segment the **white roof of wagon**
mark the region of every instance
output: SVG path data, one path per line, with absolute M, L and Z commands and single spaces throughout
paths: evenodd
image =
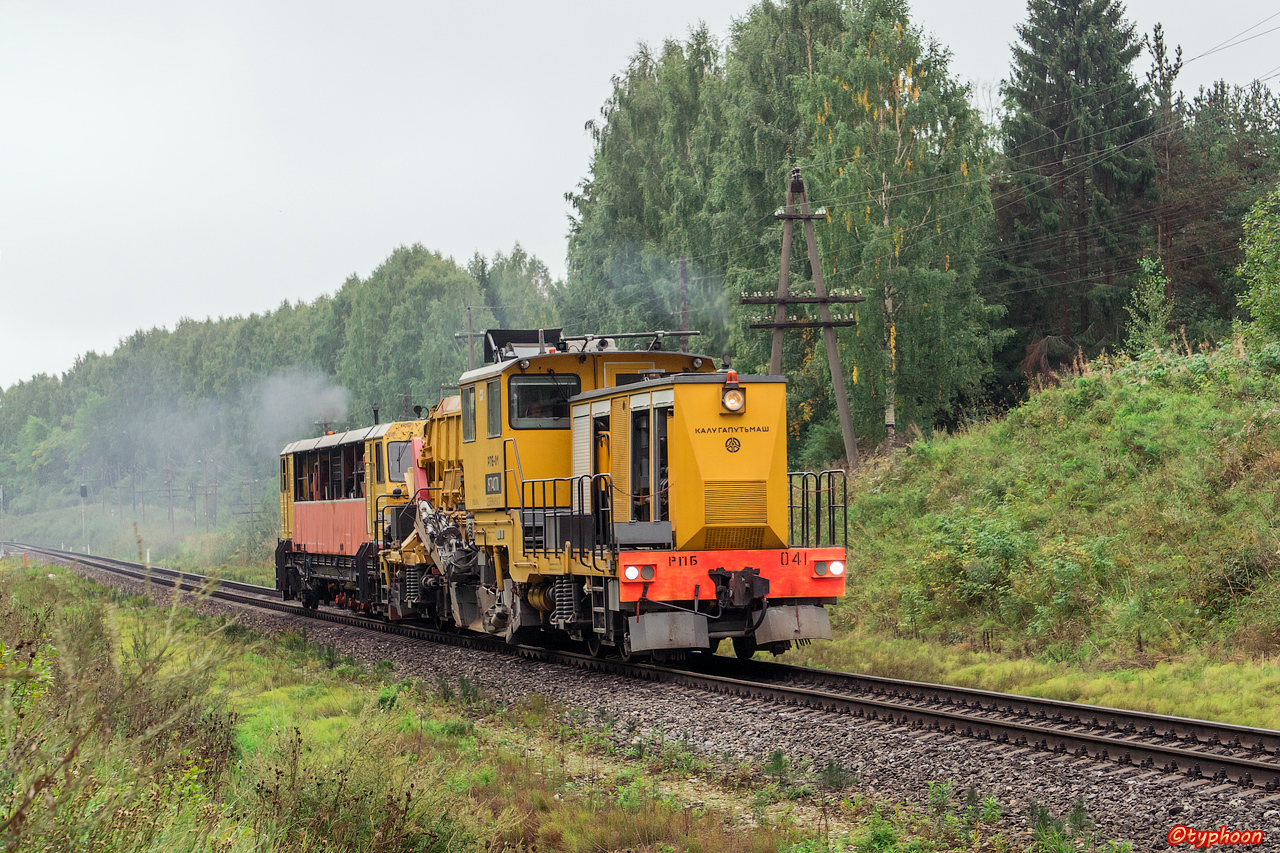
M 380 438 L 385 435 L 394 422 L 388 422 L 368 427 L 364 427 L 356 429 L 293 442 L 283 448 L 280 455 L 285 455 L 355 443 Z

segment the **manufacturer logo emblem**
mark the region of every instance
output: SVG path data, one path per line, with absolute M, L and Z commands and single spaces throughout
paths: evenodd
M 731 437 L 732 438 L 727 439 L 725 445 L 726 449 L 731 453 L 735 453 L 739 451 L 741 447 L 741 443 L 739 439 Z

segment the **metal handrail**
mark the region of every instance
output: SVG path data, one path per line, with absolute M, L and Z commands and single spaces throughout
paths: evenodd
M 515 473 L 519 481 L 520 487 L 519 495 L 521 500 L 520 507 L 522 514 L 524 509 L 523 502 L 523 485 L 525 481 L 522 471 L 522 467 L 518 447 L 515 438 L 509 437 L 503 439 L 503 493 L 504 505 L 509 506 L 506 493 L 506 473 Z M 506 447 L 509 442 L 515 451 L 516 468 L 514 470 L 508 467 L 507 462 Z
M 592 526 L 591 547 L 592 562 L 589 568 L 603 572 L 608 569 L 608 563 L 603 570 L 598 564 L 597 556 L 607 548 L 613 555 L 617 553 L 616 532 L 614 528 L 613 502 L 611 497 L 606 507 L 602 506 L 600 510 L 605 521 L 605 529 L 608 534 L 607 541 L 602 542 L 597 539 L 595 525 Z M 611 474 L 607 472 L 579 477 L 579 505 L 592 507 L 591 518 L 595 518 L 594 506 L 589 499 L 596 493 L 596 484 L 602 481 L 605 485 L 604 493 L 611 496 L 613 488 Z M 583 483 L 588 483 L 587 502 L 582 501 L 581 487 Z M 579 564 L 588 567 L 586 562 L 579 557 Z
M 560 538 L 559 519 L 579 517 L 591 519 L 589 542 L 575 546 L 571 540 L 568 548 L 571 558 L 584 567 L 603 572 L 609 570 L 608 562 L 601 569 L 600 558 L 606 553 L 617 554 L 617 542 L 611 497 L 607 504 L 597 507 L 594 499 L 597 494 L 610 494 L 613 487 L 610 473 L 539 479 L 522 481 L 520 510 L 523 541 L 536 554 L 540 549 L 543 556 L 559 555 L 565 551 Z M 543 527 L 541 550 L 536 543 L 536 538 L 523 533 L 527 521 L 534 522 L 541 519 Z M 556 541 L 550 542 L 547 521 L 556 518 Z M 569 485 L 568 504 L 562 504 L 560 500 L 560 487 L 561 483 Z M 597 521 L 603 521 L 603 531 L 597 530 Z M 587 562 L 585 554 L 590 551 L 591 563 Z
M 788 536 L 800 535 L 799 547 L 820 547 L 824 545 L 848 545 L 848 494 L 847 473 L 841 469 L 829 469 L 821 472 L 788 472 Z M 797 483 L 800 494 L 799 504 L 796 500 Z M 799 513 L 799 527 L 795 524 Z M 824 536 L 824 515 L 826 532 Z
M 542 555 L 548 556 L 561 553 L 562 549 L 559 541 L 554 542 L 554 549 L 549 549 L 546 528 L 547 512 L 551 511 L 553 518 L 559 518 L 561 511 L 567 509 L 572 515 L 572 484 L 578 478 L 566 477 L 522 481 L 521 498 L 521 524 L 523 529 L 525 522 L 525 516 L 527 512 L 536 519 L 540 511 L 543 524 L 543 536 Z M 559 501 L 559 483 L 568 483 L 570 491 L 570 502 L 568 506 L 562 506 Z M 551 504 L 547 503 L 547 488 L 549 484 L 551 488 Z M 539 487 L 541 491 L 541 503 L 537 501 L 536 491 Z M 530 545 L 527 534 L 524 538 L 526 546 Z M 537 554 L 536 540 L 533 546 L 533 552 Z

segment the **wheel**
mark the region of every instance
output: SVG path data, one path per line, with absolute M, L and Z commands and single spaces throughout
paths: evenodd
M 586 637 L 586 644 L 588 652 L 592 657 L 600 658 L 605 656 L 606 649 L 599 634 L 593 631 Z
M 741 660 L 748 660 L 752 658 L 757 650 L 757 645 L 754 636 L 733 637 L 733 646 L 736 657 Z
M 617 649 L 619 657 L 626 663 L 636 662 L 649 657 L 648 652 L 632 652 L 630 637 L 628 634 L 621 645 Z
M 435 630 L 443 632 L 449 632 L 452 627 L 452 621 L 451 614 L 437 607 L 431 608 L 431 623 Z

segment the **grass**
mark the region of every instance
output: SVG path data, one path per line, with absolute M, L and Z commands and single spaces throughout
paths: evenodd
M 366 668 L 294 632 L 259 637 L 237 625 L 107 590 L 59 569 L 0 560 L 0 845 L 7 849 L 137 851 L 306 851 L 319 849 L 385 851 L 777 851 L 792 853 L 860 849 L 874 836 L 877 849 L 909 851 L 1008 849 L 988 818 L 946 822 L 876 798 L 839 767 L 795 766 L 779 752 L 756 763 L 717 764 L 679 739 L 652 732 L 626 741 L 614 736 L 615 721 L 549 705 L 536 695 L 510 706 L 494 702 L 467 679 L 430 682 L 400 679 L 390 661 Z
M 1103 658 L 1087 659 L 1072 664 L 975 650 L 967 642 L 951 645 L 925 639 L 903 639 L 849 631 L 828 642 L 787 653 L 786 663 L 857 672 L 926 682 L 941 683 L 1111 707 L 1280 729 L 1280 710 L 1273 701 L 1280 684 L 1280 660 L 1232 660 L 1193 651 L 1174 659 L 1137 666 L 1119 666 Z
M 832 612 L 838 640 L 789 653 L 788 661 L 1280 728 L 1280 713 L 1268 706 L 1280 675 L 1280 505 L 1276 487 L 1280 459 L 1280 347 L 1250 353 L 1239 340 L 1208 353 L 1147 351 L 1138 358 L 1096 362 L 1037 394 L 1006 417 L 918 443 L 897 457 L 865 466 L 852 483 L 848 596 Z

